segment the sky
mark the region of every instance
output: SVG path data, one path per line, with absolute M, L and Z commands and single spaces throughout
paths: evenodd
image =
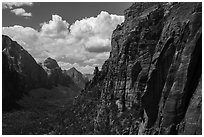
M 112 32 L 118 24 L 121 24 L 124 20 L 123 12 L 133 3 L 117 2 L 95 2 L 97 3 L 89 2 L 84 3 L 82 2 L 55 2 L 51 3 L 47 2 L 38 3 L 26 2 L 2 2 L 2 33 L 8 36 L 19 43 L 22 46 L 34 57 L 37 62 L 43 62 L 48 57 L 55 58 L 62 69 L 67 69 L 74 67 L 83 73 L 93 73 L 95 66 L 101 67 L 105 60 L 109 57 L 109 53 L 111 48 L 111 38 Z

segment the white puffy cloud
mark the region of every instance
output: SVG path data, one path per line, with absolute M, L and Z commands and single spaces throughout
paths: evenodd
M 103 11 L 96 17 L 85 18 L 79 21 L 77 20 L 70 28 L 72 36 L 73 34 L 75 37 L 82 38 L 91 36 L 95 36 L 96 34 L 101 37 L 106 38 L 110 38 L 113 30 L 114 30 L 117 25 L 124 21 L 124 17 L 123 16 L 113 15 L 108 13 L 108 12 Z
M 39 38 L 38 33 L 35 29 L 28 27 L 24 27 L 17 25 L 10 27 L 3 27 L 2 31 L 3 33 L 4 34 L 9 36 L 14 40 L 15 40 L 21 45 L 28 50 L 31 48 L 32 48 L 32 51 L 33 51 L 40 48 L 38 45 L 41 40 Z M 33 49 L 34 48 L 36 47 L 36 49 Z M 36 43 L 37 42 L 39 43 Z
M 110 39 L 106 39 L 102 37 L 100 37 L 94 36 L 96 37 L 92 37 L 88 38 L 87 42 L 85 44 L 85 49 L 90 52 L 94 52 L 98 53 L 105 52 L 109 52 L 110 50 Z
M 46 22 L 41 24 L 42 25 L 41 29 L 41 33 L 42 31 L 43 35 L 48 36 L 53 38 L 56 37 L 66 37 L 68 35 L 68 31 L 69 23 L 68 23 L 64 20 L 61 19 L 63 18 L 58 15 L 52 15 L 52 20 L 50 20 L 47 24 Z
M 28 12 L 26 12 L 23 8 L 19 8 L 19 7 L 26 6 L 32 6 L 33 4 L 33 2 L 3 2 L 2 4 L 2 8 L 5 9 L 10 9 L 10 12 L 13 13 L 18 16 L 22 16 L 26 18 L 27 20 L 27 18 L 32 16 L 32 13 Z
M 119 24 L 124 21 L 124 17 L 110 14 L 106 12 L 101 12 L 98 16 L 94 17 L 86 18 L 77 21 L 71 25 L 66 21 L 62 19 L 59 15 L 53 15 L 51 20 L 47 22 L 41 23 L 41 27 L 39 31 L 29 27 L 24 27 L 16 25 L 15 26 L 5 27 L 4 26 L 2 30 L 3 34 L 10 36 L 14 40 L 15 40 L 20 44 L 38 61 L 42 62 L 45 58 L 50 57 L 55 58 L 63 69 L 67 69 L 74 66 L 79 70 L 84 73 L 92 73 L 96 65 L 99 65 L 99 69 L 104 61 L 109 57 L 109 53 L 110 49 L 112 31 L 116 28 L 117 24 Z
M 28 17 L 32 16 L 32 13 L 30 13 L 26 12 L 23 8 L 19 8 L 11 10 L 11 12 L 18 16 L 21 16 Z
M 97 64 L 101 64 L 97 66 L 101 66 L 103 64 L 106 59 L 108 59 L 108 58 L 110 54 L 109 52 L 105 52 L 103 53 L 99 53 L 94 56 L 94 58 L 89 58 L 89 59 L 84 61 L 85 64 L 93 65 L 96 66 Z
M 11 9 L 14 7 L 20 7 L 25 5 L 28 6 L 32 6 L 33 4 L 33 2 L 2 2 L 2 5 L 3 9 L 8 9 L 6 8 Z
M 85 18 L 79 21 L 78 19 L 74 24 L 73 23 L 70 27 L 70 32 L 72 36 L 73 36 L 80 41 L 83 41 L 85 48 L 88 52 L 94 52 L 98 53 L 102 52 L 106 52 L 110 51 L 110 47 L 112 31 L 116 28 L 117 25 L 124 21 L 124 17 L 123 16 L 113 15 L 108 13 L 108 12 L 103 11 L 96 17 Z

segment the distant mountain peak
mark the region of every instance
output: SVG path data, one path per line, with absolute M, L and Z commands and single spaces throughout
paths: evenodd
M 55 60 L 53 58 L 49 57 L 45 60 L 49 59 L 47 60 Z
M 76 76 L 74 77 L 78 76 L 76 77 L 84 75 L 74 67 L 73 67 L 68 70 L 65 71 L 71 74 L 72 72 L 72 75 Z
M 49 57 L 43 62 L 44 66 L 45 66 L 50 69 L 57 68 L 59 68 L 59 66 L 56 60 L 51 58 L 52 57 Z
M 85 86 L 85 83 L 88 82 L 87 78 L 86 80 L 83 74 L 74 67 L 70 68 L 69 70 L 65 70 L 65 73 L 71 77 L 75 83 L 77 83 L 80 88 L 81 86 L 82 90 Z
M 68 70 L 74 70 L 79 71 L 74 67 L 73 67 Z

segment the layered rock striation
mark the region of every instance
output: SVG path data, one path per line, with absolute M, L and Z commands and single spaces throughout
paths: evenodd
M 80 117 L 81 126 L 78 126 L 77 134 L 202 134 L 202 87 L 201 85 L 202 81 L 201 77 L 202 71 L 202 3 L 135 3 L 125 11 L 125 21 L 121 24 L 117 26 L 112 35 L 111 47 L 112 47 L 109 59 L 106 60 L 102 67 L 101 71 L 97 71 L 92 81 L 88 83 L 85 90 L 75 101 L 73 111 L 76 115 Z M 71 133 L 66 129 L 64 133 Z M 80 115 L 82 113 L 85 115 Z

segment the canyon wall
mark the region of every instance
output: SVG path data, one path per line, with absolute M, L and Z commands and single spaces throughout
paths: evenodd
M 40 87 L 48 87 L 47 79 L 47 75 L 43 68 L 38 64 L 36 62 L 32 56 L 22 47 L 16 42 L 11 40 L 8 36 L 3 35 L 2 38 L 2 94 L 3 110 L 12 108 L 16 104 L 15 101 L 21 98 L 23 94 L 26 94 L 28 90 Z
M 94 78 L 87 85 L 84 91 L 75 99 L 74 106 L 72 110 L 76 118 L 79 122 L 68 127 L 70 130 L 77 125 L 81 125 L 72 133 L 85 134 L 202 134 L 202 81 L 201 77 L 202 73 L 202 3 L 135 3 L 125 11 L 125 21 L 121 24 L 117 26 L 112 35 L 110 57 L 105 61 L 100 72 L 96 69 Z M 64 133 L 70 133 L 65 130 Z

